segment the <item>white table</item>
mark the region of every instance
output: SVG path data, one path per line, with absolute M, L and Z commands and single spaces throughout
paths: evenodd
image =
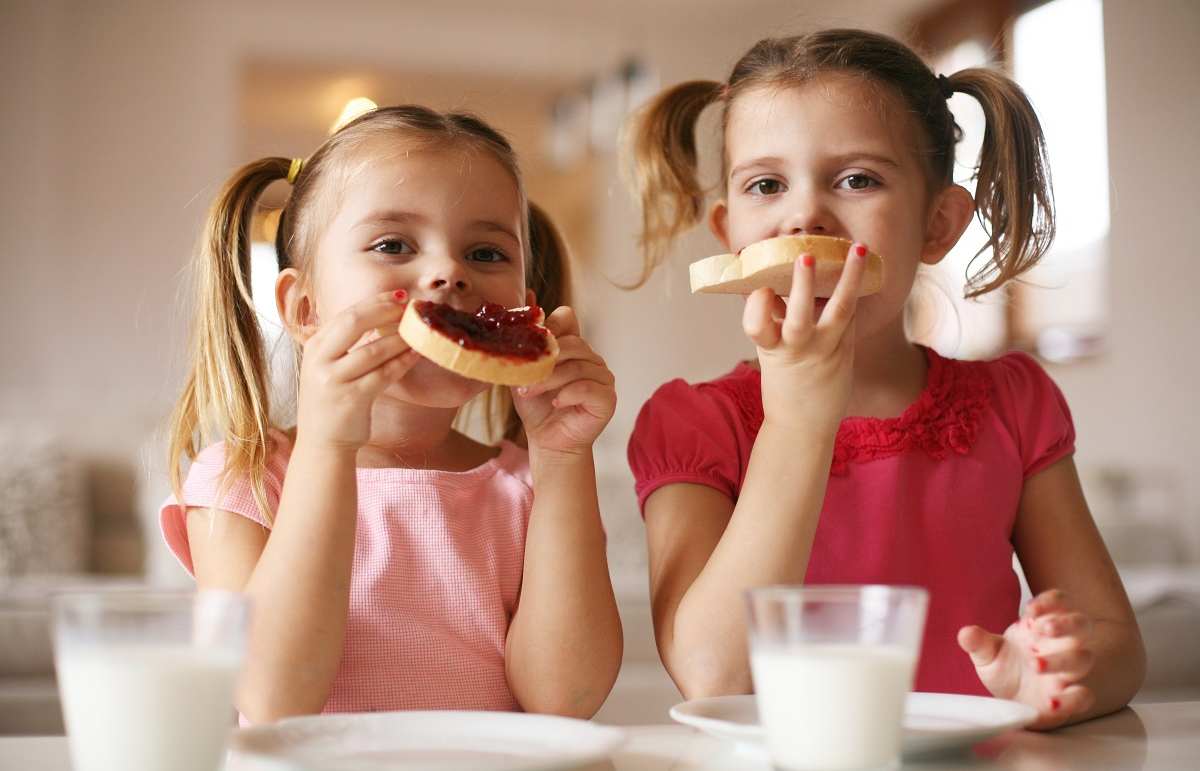
M 904 765 L 905 769 L 928 771 L 956 771 L 960 769 L 1019 769 L 1023 771 L 1093 771 L 1139 769 L 1155 771 L 1200 769 L 1200 701 L 1135 705 L 1112 715 L 1052 733 L 1014 732 L 976 746 L 969 754 Z M 743 754 L 728 744 L 678 724 L 626 727 L 629 739 L 622 751 L 593 771 L 768 771 L 769 767 L 758 759 Z M 0 771 L 70 771 L 65 737 L 0 737 Z

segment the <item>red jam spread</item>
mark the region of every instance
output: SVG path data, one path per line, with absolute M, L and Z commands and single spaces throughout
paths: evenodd
M 417 301 L 416 311 L 422 320 L 431 328 L 464 348 L 520 360 L 535 361 L 548 352 L 548 331 L 537 323 L 543 315 L 537 306 L 510 310 L 498 304 L 486 304 L 473 314 L 455 309 L 448 305 L 427 301 Z

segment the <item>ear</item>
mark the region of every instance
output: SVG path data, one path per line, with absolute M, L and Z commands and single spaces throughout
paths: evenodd
M 728 206 L 724 200 L 719 200 L 714 202 L 709 211 L 708 220 L 708 224 L 711 231 L 718 240 L 724 245 L 726 249 L 731 249 L 728 234 Z
M 299 271 L 294 268 L 285 268 L 277 277 L 275 287 L 275 297 L 278 314 L 290 337 L 297 343 L 302 345 L 316 332 L 318 321 L 315 303 Z
M 975 213 L 975 204 L 970 192 L 960 185 L 950 185 L 936 195 L 930 208 L 921 258 L 922 263 L 933 264 L 939 263 L 960 239 Z

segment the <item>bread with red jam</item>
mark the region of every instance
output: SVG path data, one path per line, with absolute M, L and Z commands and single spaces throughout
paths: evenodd
M 831 297 L 841 273 L 852 242 L 845 239 L 827 236 L 800 235 L 770 238 L 747 246 L 738 254 L 721 254 L 694 262 L 689 267 L 692 293 L 749 294 L 762 287 L 768 287 L 781 297 L 787 297 L 791 289 L 794 261 L 804 254 L 811 254 L 815 259 L 814 297 Z M 868 252 L 859 296 L 874 294 L 881 289 L 883 281 L 883 260 L 878 254 Z
M 413 300 L 406 309 L 399 325 L 399 333 L 410 346 L 423 356 L 446 369 L 468 378 L 500 385 L 531 385 L 545 380 L 553 370 L 559 351 L 557 341 L 543 324 L 545 313 L 537 306 L 509 309 L 497 304 L 486 304 L 474 313 L 459 310 L 447 305 L 426 300 Z

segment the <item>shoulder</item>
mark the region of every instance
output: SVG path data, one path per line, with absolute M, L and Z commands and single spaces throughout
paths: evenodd
M 500 453 L 490 463 L 495 465 L 497 481 L 507 486 L 515 493 L 526 493 L 532 496 L 533 488 L 528 451 L 516 444 L 508 440 L 503 440 L 499 446 Z
M 681 379 L 672 380 L 659 387 L 646 402 L 640 411 L 634 433 L 651 431 L 663 424 L 675 425 L 684 424 L 710 429 L 725 425 L 739 425 L 756 430 L 762 419 L 760 375 L 756 369 L 742 362 L 731 371 L 713 380 L 691 383 Z

